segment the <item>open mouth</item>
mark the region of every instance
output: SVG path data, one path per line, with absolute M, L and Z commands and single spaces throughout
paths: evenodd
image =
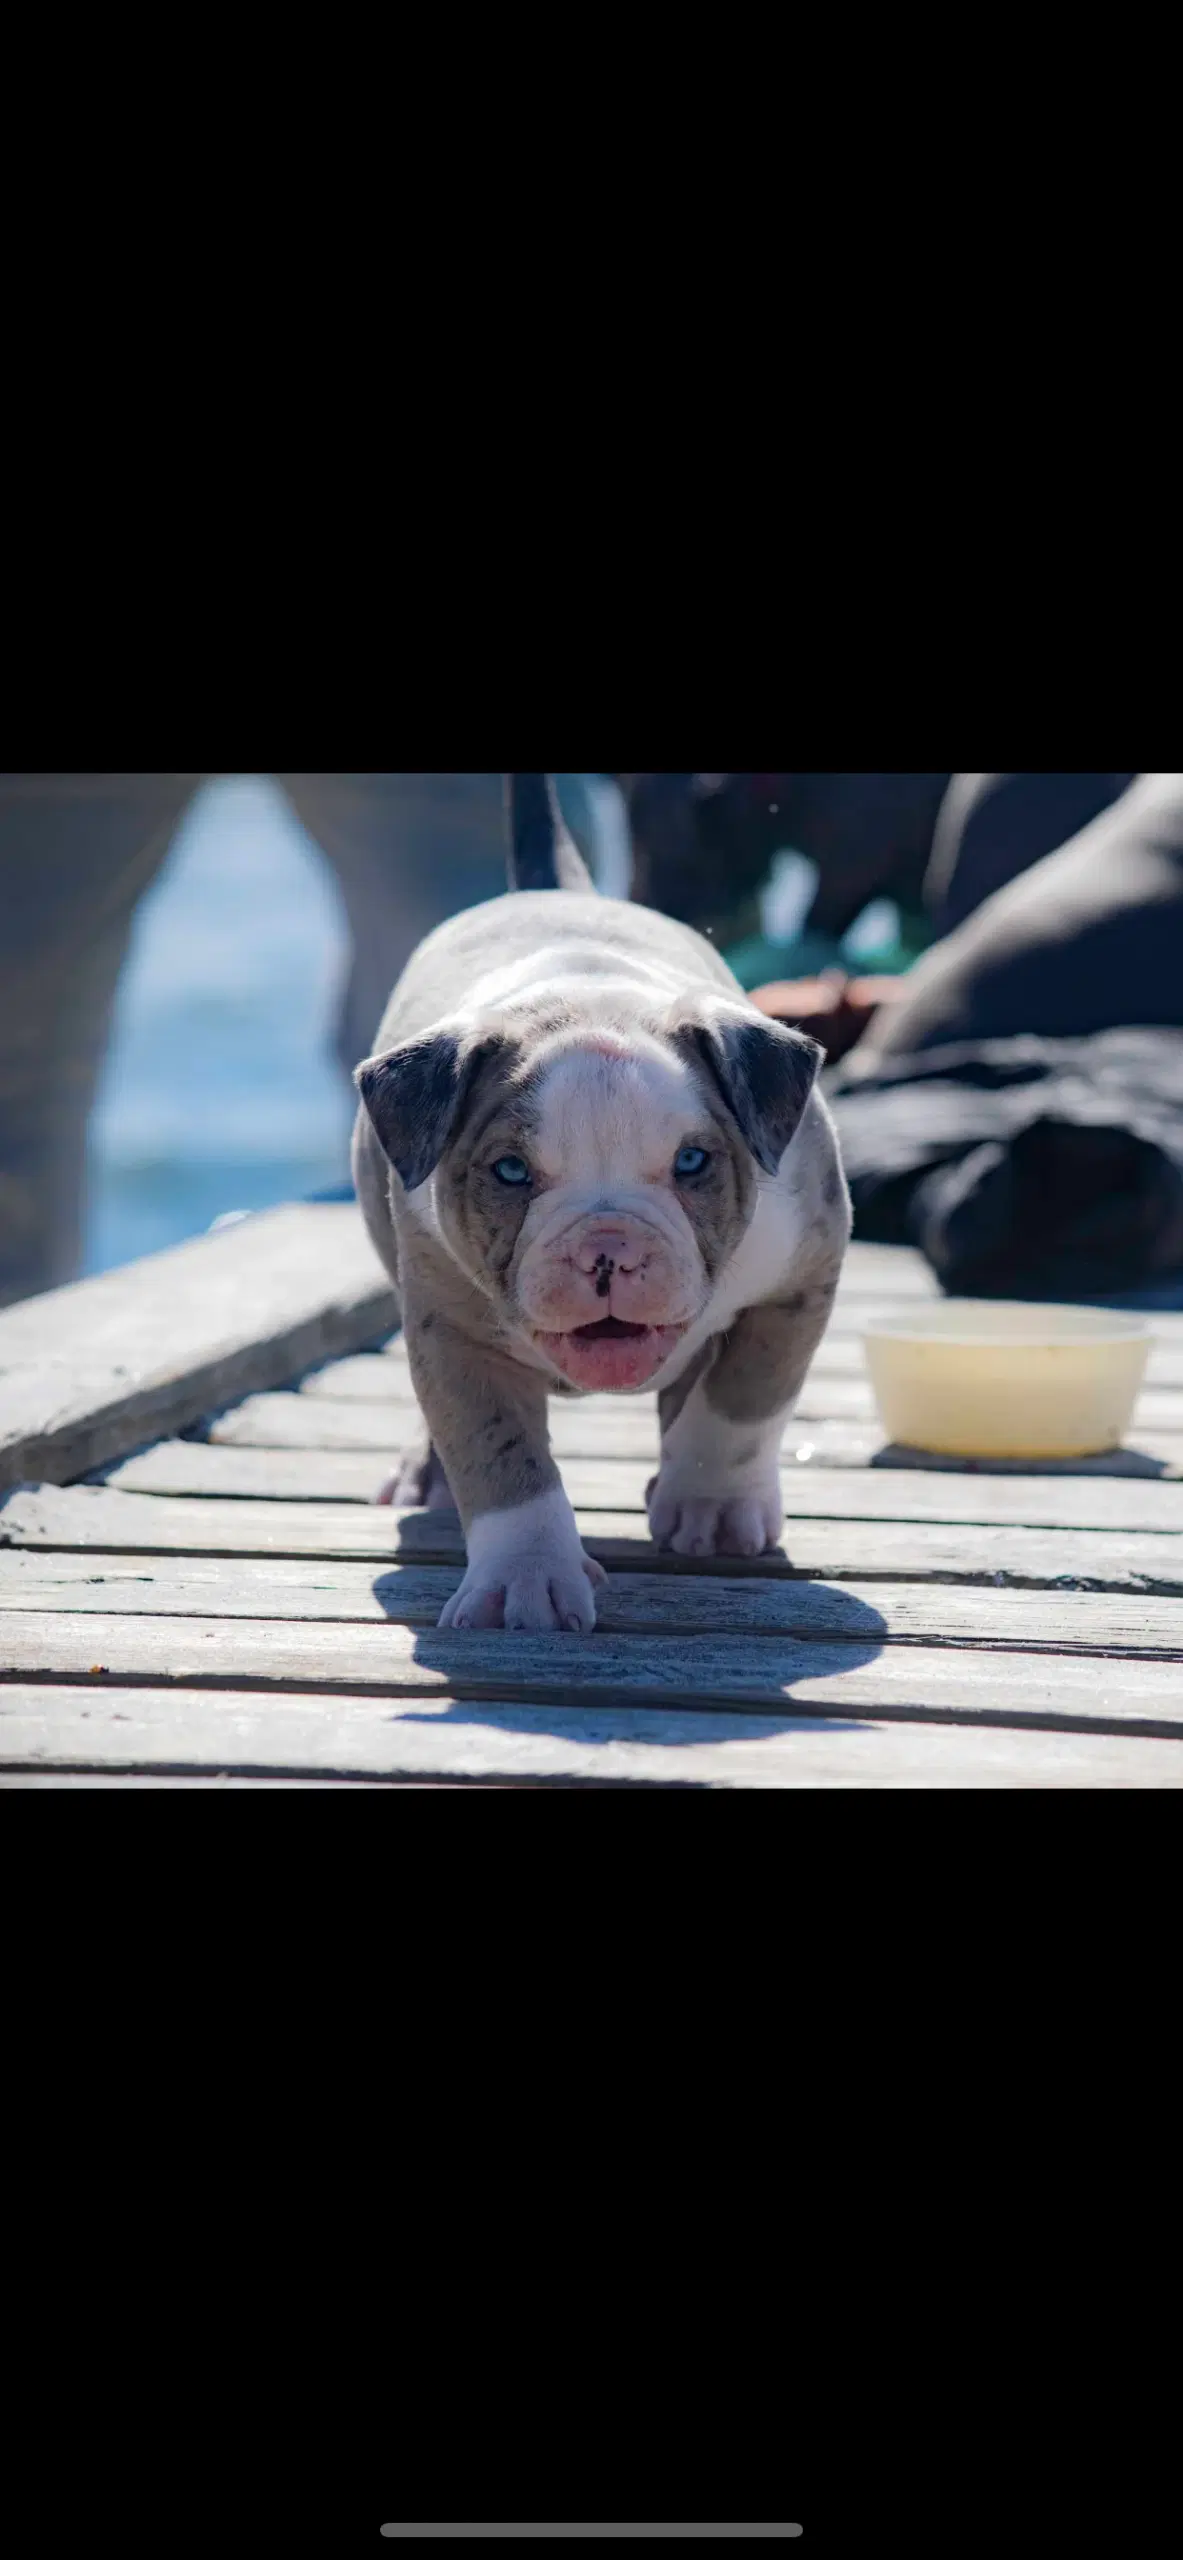
M 687 1328 L 685 1322 L 655 1326 L 608 1316 L 564 1332 L 540 1332 L 537 1337 L 552 1362 L 571 1383 L 587 1390 L 624 1390 L 642 1388 L 660 1370 Z
M 574 1329 L 572 1338 L 581 1342 L 620 1341 L 639 1339 L 651 1331 L 650 1327 L 642 1323 L 631 1323 L 613 1316 L 609 1316 Z

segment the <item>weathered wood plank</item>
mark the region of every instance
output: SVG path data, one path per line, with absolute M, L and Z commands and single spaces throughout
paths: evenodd
M 110 1470 L 106 1481 L 128 1491 L 254 1499 L 374 1502 L 385 1471 L 380 1452 L 284 1450 L 229 1447 L 201 1441 L 167 1440 L 143 1450 Z
M 324 1450 L 315 1451 L 227 1446 L 201 1440 L 165 1440 L 144 1449 L 102 1474 L 103 1482 L 129 1491 L 219 1498 L 226 1501 L 257 1500 L 374 1503 L 391 1461 L 410 1438 L 396 1432 L 388 1451 Z
M 217 1417 L 209 1428 L 208 1439 L 216 1445 L 314 1449 L 373 1449 L 387 1452 L 415 1434 L 419 1410 L 409 1400 L 313 1397 L 282 1392 L 256 1395 Z M 653 1404 L 632 1399 L 551 1401 L 550 1442 L 557 1456 L 643 1457 L 658 1450 L 658 1425 Z M 829 1377 L 806 1381 L 785 1437 L 798 1444 L 805 1425 L 820 1419 L 875 1420 L 875 1403 L 869 1383 L 860 1379 Z M 1183 1393 L 1167 1390 L 1142 1395 L 1129 1436 L 1138 1445 L 1148 1429 L 1176 1429 L 1183 1451 Z
M 357 1505 L 268 1502 L 229 1502 L 201 1497 L 190 1499 L 128 1493 L 105 1486 L 22 1486 L 0 1497 L 0 1547 L 31 1546 L 86 1550 L 96 1547 L 148 1554 L 177 1551 L 229 1555 L 244 1553 L 391 1557 L 398 1543 L 403 1521 L 428 1521 L 433 1516 Z M 446 1556 L 458 1545 L 454 1515 L 447 1514 Z
M 402 1408 L 415 1402 L 406 1360 L 399 1344 L 377 1353 L 363 1353 L 332 1362 L 306 1375 L 297 1391 L 316 1400 L 351 1401 Z M 855 1379 L 869 1385 L 862 1331 L 833 1326 L 822 1339 L 809 1370 L 807 1383 L 815 1391 L 822 1380 Z M 1152 1335 L 1145 1380 L 1146 1390 L 1183 1389 L 1183 1341 L 1163 1341 Z M 622 1410 L 621 1399 L 595 1395 L 579 1401 L 581 1411 Z M 630 1411 L 656 1409 L 656 1397 L 631 1397 L 626 1400 Z M 836 1404 L 831 1409 L 834 1414 L 846 1409 Z M 879 1312 L 893 1312 L 885 1304 Z
M 131 1265 L 0 1310 L 0 1486 L 33 1477 L 57 1482 L 103 1463 L 157 1433 L 176 1430 L 252 1388 L 276 1385 L 325 1355 L 357 1347 L 389 1330 L 393 1296 L 352 1203 L 281 1207 Z
M 327 1775 L 319 1777 L 293 1770 L 277 1775 L 234 1774 L 226 1770 L 199 1772 L 149 1774 L 141 1770 L 110 1769 L 0 1769 L 0 1790 L 25 1789 L 46 1790 L 177 1789 L 186 1788 L 278 1791 L 305 1788 L 372 1788 L 384 1785 L 429 1788 L 454 1788 L 465 1781 L 436 1778 L 410 1778 L 395 1772 L 389 1777 Z M 485 1780 L 486 1785 L 505 1786 L 519 1782 L 503 1778 Z
M 784 1460 L 814 1466 L 917 1465 L 961 1472 L 964 1462 L 885 1445 L 878 1419 L 859 1420 L 850 1409 L 860 1404 L 873 1413 L 869 1385 L 853 1393 L 846 1386 L 831 1398 L 828 1377 L 814 1366 L 783 1441 Z M 552 1404 L 552 1435 L 557 1456 L 604 1455 L 606 1440 L 612 1455 L 645 1455 L 656 1441 L 656 1398 L 644 1397 L 619 1399 L 601 1396 Z M 981 1460 L 974 1465 L 989 1472 L 1124 1475 L 1183 1474 L 1183 1429 L 1158 1429 L 1142 1407 L 1126 1447 L 1088 1459 L 1048 1462 Z M 396 1385 L 385 1424 L 372 1424 L 377 1446 L 393 1450 L 404 1446 L 420 1426 L 405 1364 L 396 1365 Z M 254 1436 L 233 1424 L 223 1436 L 230 1440 Z M 591 1419 L 608 1413 L 619 1418 L 614 1424 Z M 652 1417 L 653 1440 L 646 1437 L 648 1415 Z M 856 1353 L 862 1362 L 861 1344 L 849 1344 Z M 322 1393 L 329 1404 L 335 1401 L 325 1388 Z
M 354 1355 L 318 1366 L 299 1381 L 298 1392 L 313 1397 L 369 1399 L 376 1396 L 402 1401 L 413 1392 L 405 1344 L 397 1336 L 377 1351 Z M 861 1375 L 866 1372 L 860 1331 L 832 1326 L 818 1346 L 810 1374 L 824 1370 L 843 1375 Z M 592 1395 L 581 1400 L 586 1403 L 619 1405 L 620 1398 Z M 898 1311 L 892 1302 L 880 1302 L 879 1312 L 886 1315 Z M 629 1397 L 629 1402 L 656 1404 L 656 1397 Z
M 300 1382 L 300 1392 L 314 1395 L 367 1397 L 383 1393 L 400 1402 L 413 1397 L 405 1346 L 397 1339 L 379 1354 L 363 1354 L 310 1371 Z M 879 1300 L 838 1305 L 808 1372 L 813 1381 L 829 1376 L 866 1377 L 864 1341 L 869 1322 L 900 1313 L 898 1301 Z M 1169 1317 L 1156 1312 L 1146 1318 L 1151 1330 L 1145 1384 L 1149 1389 L 1183 1388 L 1183 1313 Z M 371 1374 L 375 1362 L 380 1374 Z
M 530 1701 L 540 1696 L 568 1705 L 635 1704 L 695 1713 L 713 1710 L 857 1712 L 889 1717 L 999 1721 L 1172 1733 L 1183 1728 L 1183 1671 L 1174 1663 L 886 1643 L 874 1633 L 837 1640 L 704 1635 L 686 1639 L 636 1635 L 546 1636 L 419 1631 L 401 1626 L 13 1611 L 0 1613 L 0 1682 L 33 1676 L 163 1684 L 372 1690 L 390 1698 L 431 1695 Z
M 799 1518 L 790 1523 L 786 1550 L 755 1559 L 688 1559 L 654 1549 L 635 1514 L 576 1512 L 588 1549 L 610 1568 L 668 1575 L 911 1579 L 1022 1588 L 1057 1585 L 1120 1592 L 1183 1593 L 1183 1542 L 1175 1534 L 1114 1527 L 1070 1529 L 927 1520 L 920 1540 L 911 1521 Z M 126 1493 L 105 1487 L 22 1488 L 0 1499 L 0 1547 L 86 1556 L 98 1549 L 130 1556 L 159 1554 L 360 1559 L 384 1564 L 403 1556 L 425 1564 L 462 1562 L 463 1543 L 455 1515 L 340 1505 L 228 1502 Z
M 784 1635 L 803 1638 L 866 1635 L 881 1640 L 1183 1660 L 1183 1598 L 931 1584 L 915 1580 L 835 1583 L 806 1579 L 645 1574 L 614 1576 L 599 1596 L 596 1628 L 603 1633 Z M 198 1558 L 149 1560 L 110 1553 L 59 1555 L 30 1550 L 0 1555 L 0 1611 L 199 1616 L 338 1622 L 386 1622 L 431 1629 L 460 1578 L 460 1569 L 402 1564 L 379 1568 L 351 1561 Z
M 399 1345 L 386 1350 L 360 1354 L 327 1364 L 304 1376 L 296 1392 L 312 1400 L 402 1406 L 415 1401 L 408 1363 Z M 860 1336 L 829 1333 L 823 1338 L 809 1372 L 810 1377 L 828 1376 L 865 1378 L 867 1369 Z M 621 1410 L 621 1398 L 593 1395 L 577 1400 L 583 1409 Z M 626 1400 L 630 1407 L 656 1410 L 656 1396 L 631 1396 Z M 1183 1363 L 1180 1359 L 1180 1379 L 1183 1383 Z
M 334 1402 L 345 1400 L 396 1406 L 416 1403 L 407 1362 L 393 1346 L 387 1350 L 350 1356 L 312 1371 L 299 1382 L 297 1393 L 314 1401 L 326 1398 Z
M 1033 1525 L 1183 1528 L 1183 1484 L 1104 1471 L 1012 1473 L 983 1467 L 972 1471 L 923 1467 L 827 1469 L 788 1465 L 781 1468 L 788 1514 L 907 1519 L 1017 1520 Z M 242 1449 L 169 1440 L 111 1469 L 108 1482 L 128 1492 L 249 1499 L 373 1502 L 383 1470 L 377 1452 Z M 644 1487 L 653 1471 L 653 1461 L 560 1459 L 560 1473 L 577 1509 L 644 1512 Z
M 408 1397 L 360 1399 L 280 1393 L 254 1396 L 212 1422 L 208 1438 L 222 1445 L 322 1448 L 388 1448 L 414 1431 L 419 1419 L 418 1408 Z M 659 1430 L 655 1398 L 552 1399 L 549 1410 L 551 1442 L 557 1454 L 577 1455 L 642 1455 L 658 1449 Z M 826 1378 L 804 1386 L 788 1433 L 798 1432 L 801 1422 L 822 1418 L 875 1419 L 870 1385 L 853 1378 Z M 1179 1397 L 1181 1442 L 1183 1442 L 1183 1397 Z
M 88 1691 L 32 1685 L 0 1690 L 0 1759 L 9 1772 L 71 1770 L 420 1780 L 766 1787 L 1050 1788 L 1183 1786 L 1183 1744 L 1170 1738 L 877 1722 L 869 1719 L 661 1714 L 619 1705 L 571 1710 L 559 1704 L 430 1700 L 409 1707 L 365 1697 L 292 1694 L 261 1700 L 257 1694 L 132 1688 Z
M 338 1449 L 389 1451 L 412 1440 L 422 1427 L 418 1407 L 406 1400 L 315 1397 L 280 1393 L 255 1396 L 216 1418 L 208 1430 L 209 1443 L 222 1446 L 319 1450 Z M 655 1461 L 660 1442 L 655 1398 L 611 1400 L 597 1397 L 570 1401 L 552 1399 L 549 1418 L 552 1448 L 560 1455 L 649 1456 Z M 840 1382 L 848 1394 L 854 1382 Z
M 207 1434 L 210 1444 L 238 1447 L 314 1449 L 363 1449 L 387 1452 L 414 1437 L 421 1421 L 416 1403 L 410 1398 L 332 1399 L 290 1392 L 253 1396 L 212 1420 Z
M 284 1776 L 238 1777 L 227 1769 L 192 1769 L 179 1775 L 166 1772 L 155 1777 L 141 1769 L 0 1769 L 0 1787 L 89 1787 L 96 1790 L 117 1787 L 269 1787 L 272 1792 L 289 1787 L 463 1787 L 463 1780 L 450 1777 L 399 1777 L 399 1772 L 392 1772 L 392 1777 L 309 1777 L 288 1768 Z M 531 1784 L 525 1779 L 494 1777 L 477 1781 L 490 1787 L 513 1787 L 517 1784 Z M 549 1778 L 534 1784 L 559 1784 Z
M 212 1420 L 206 1436 L 212 1445 L 266 1448 L 377 1450 L 385 1454 L 411 1441 L 422 1427 L 419 1409 L 411 1398 L 308 1397 L 299 1392 L 254 1396 Z M 598 1398 L 552 1400 L 549 1412 L 551 1445 L 558 1456 L 655 1456 L 660 1442 L 655 1398 L 630 1398 L 614 1401 Z M 816 1407 L 822 1401 L 845 1418 L 872 1418 L 870 1390 L 854 1379 L 824 1380 L 815 1391 L 806 1386 L 787 1433 L 800 1439 L 804 1425 L 817 1418 Z M 882 1444 L 882 1430 L 870 1433 L 875 1446 Z

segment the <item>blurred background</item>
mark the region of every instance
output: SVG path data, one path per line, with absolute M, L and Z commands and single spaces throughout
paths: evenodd
M 206 1231 L 214 1219 L 347 1185 L 355 1095 L 333 1042 L 350 968 L 350 923 L 333 871 L 281 792 L 264 777 L 232 777 L 199 787 L 178 828 L 161 869 L 138 903 L 115 1000 L 108 1051 L 88 1126 L 82 1268 L 95 1273 Z M 789 845 L 772 852 L 755 904 L 760 927 L 728 946 L 743 981 L 752 986 L 787 967 L 807 971 L 843 960 L 858 969 L 907 965 L 897 902 L 875 897 L 843 938 L 808 933 L 804 925 L 817 888 L 818 865 Z M 621 791 L 605 776 L 562 777 L 565 798 L 583 788 L 600 886 L 610 895 L 628 896 L 630 873 L 627 813 Z
M 219 778 L 196 790 L 160 869 L 138 902 L 115 998 L 109 1044 L 87 1130 L 82 1271 L 99 1272 L 204 1231 L 217 1219 L 347 1187 L 356 1095 L 336 1038 L 352 967 L 350 920 L 332 867 L 284 794 L 264 776 Z M 584 834 L 592 831 L 599 885 L 608 894 L 627 897 L 630 877 L 626 818 L 620 794 L 604 777 L 562 777 Z M 486 893 L 495 894 L 501 843 L 495 838 Z M 376 1014 L 357 1051 L 362 1055 L 377 1024 Z
M 711 937 L 761 1011 L 818 1039 L 860 1237 L 915 1244 L 951 1293 L 1078 1297 L 1143 1288 L 1183 1291 L 1183 776 L 1174 773 L 579 773 L 553 776 L 564 818 L 603 893 L 658 908 Z M 439 921 L 505 887 L 503 775 L 395 773 L 274 775 L 0 774 L 0 1305 L 168 1247 L 237 1215 L 348 1189 L 354 1065 L 370 1051 L 389 992 L 412 948 Z

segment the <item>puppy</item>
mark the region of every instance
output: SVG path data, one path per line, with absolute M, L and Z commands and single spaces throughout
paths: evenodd
M 439 1623 L 458 1628 L 591 1629 L 602 1569 L 586 1555 L 547 1440 L 550 1394 L 657 1390 L 662 1454 L 647 1496 L 652 1537 L 682 1555 L 757 1555 L 778 1538 L 783 1513 L 777 1464 L 783 1428 L 829 1314 L 851 1221 L 832 1123 L 814 1082 L 822 1053 L 815 1042 L 760 1015 L 706 939 L 663 915 L 599 896 L 562 823 L 550 776 L 513 774 L 508 779 L 511 894 L 453 916 L 419 944 L 392 994 L 373 1055 L 359 1066 L 353 1171 L 368 1230 L 399 1294 L 411 1376 L 432 1444 L 398 1478 L 396 1499 L 456 1504 L 467 1535 L 467 1573 Z

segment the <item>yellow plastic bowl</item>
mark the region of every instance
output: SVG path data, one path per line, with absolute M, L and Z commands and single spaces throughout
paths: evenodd
M 1119 1446 L 1128 1429 L 1151 1345 L 1148 1328 L 1140 1318 L 1091 1308 L 947 1299 L 868 1324 L 863 1337 L 870 1376 L 885 1434 L 893 1442 L 948 1456 L 1048 1459 L 1096 1454 Z

